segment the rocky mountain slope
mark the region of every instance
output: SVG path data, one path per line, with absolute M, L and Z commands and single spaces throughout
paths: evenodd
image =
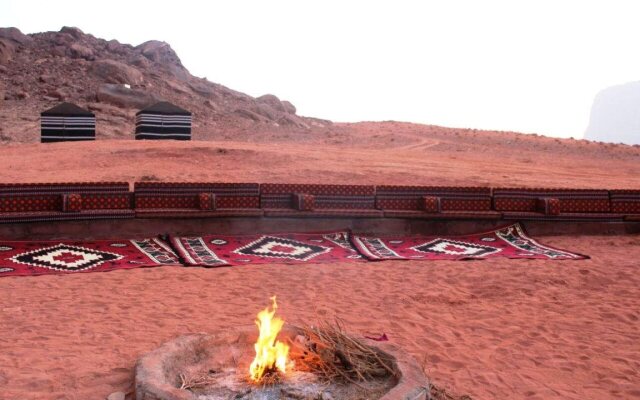
M 159 100 L 166 100 L 194 112 L 193 134 L 195 139 L 213 139 L 256 132 L 266 129 L 285 132 L 290 130 L 305 131 L 324 126 L 331 122 L 297 116 L 294 105 L 269 94 L 255 98 L 190 74 L 169 44 L 157 41 L 149 41 L 135 47 L 115 40 L 108 41 L 83 33 L 79 28 L 63 27 L 60 31 L 25 35 L 16 28 L 0 28 L 0 142 L 37 142 L 39 138 L 39 113 L 61 101 L 74 102 L 95 112 L 97 117 L 97 138 L 129 138 L 134 129 L 134 114 L 140 108 Z

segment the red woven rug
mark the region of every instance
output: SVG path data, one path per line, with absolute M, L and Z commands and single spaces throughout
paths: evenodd
M 351 239 L 354 245 L 363 256 L 372 261 L 387 260 L 456 260 L 479 259 L 502 257 L 517 259 L 539 259 L 570 260 L 585 259 L 590 257 L 544 245 L 528 237 L 521 225 L 516 223 L 493 231 L 469 235 L 445 237 L 437 236 L 407 236 L 389 237 L 352 235 Z
M 212 235 L 197 237 L 171 237 L 171 244 L 187 265 L 212 267 L 238 265 L 272 263 L 326 263 L 338 261 L 364 261 L 350 243 L 348 230 L 337 232 L 272 234 L 264 235 Z
M 63 274 L 83 272 L 101 272 L 119 269 L 126 269 L 167 265 L 180 265 L 179 259 L 166 243 L 159 239 L 141 239 L 137 240 L 70 241 L 65 240 L 32 242 L 22 241 L 0 241 L 0 276 L 24 276 L 50 274 Z

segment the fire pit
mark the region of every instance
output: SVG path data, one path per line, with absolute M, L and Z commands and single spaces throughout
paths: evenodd
M 273 317 L 276 305 L 271 310 L 265 309 L 258 316 L 259 333 L 253 326 L 218 334 L 193 334 L 182 336 L 168 342 L 140 359 L 136 367 L 136 400 L 220 400 L 224 399 L 253 400 L 346 400 L 353 399 L 412 400 L 425 399 L 427 394 L 427 380 L 417 362 L 393 345 L 366 340 L 354 340 L 338 331 L 329 331 L 352 344 L 352 351 L 342 345 L 342 341 L 337 342 L 340 349 L 328 355 L 338 365 L 344 365 L 345 369 L 329 373 L 326 366 L 318 361 L 334 347 L 319 345 L 318 337 L 323 337 L 327 331 L 284 325 L 283 321 Z M 354 364 L 359 362 L 363 354 L 373 360 L 364 372 L 360 372 Z

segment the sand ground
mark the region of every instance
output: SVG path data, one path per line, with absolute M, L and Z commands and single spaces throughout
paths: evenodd
M 271 295 L 277 294 L 284 319 L 293 323 L 340 316 L 353 334 L 384 333 L 425 364 L 430 377 L 441 386 L 482 399 L 640 399 L 640 275 L 640 235 L 619 236 L 558 236 L 543 238 L 545 243 L 592 256 L 591 260 L 563 262 L 498 259 L 474 262 L 394 262 L 292 266 L 281 265 L 212 269 L 170 267 L 61 276 L 0 278 L 0 399 L 99 400 L 115 391 L 131 391 L 135 359 L 168 339 L 189 332 L 210 332 L 250 324 Z M 0 182 L 46 182 L 104 180 L 248 181 L 267 182 L 533 186 L 607 188 L 640 188 L 640 148 L 502 133 L 450 129 L 389 122 L 334 126 L 325 132 L 274 134 L 261 132 L 221 141 L 165 142 L 104 141 L 69 144 L 10 144 L 0 147 Z
M 592 255 L 591 260 L 563 262 L 497 259 L 471 262 L 385 262 L 364 264 L 280 265 L 209 269 L 168 267 L 64 276 L 21 277 L 0 279 L 1 306 L 0 399 L 101 399 L 115 391 L 131 391 L 133 369 L 136 358 L 170 338 L 189 332 L 212 332 L 250 323 L 272 294 L 278 295 L 282 316 L 292 324 L 340 316 L 350 331 L 358 335 L 383 332 L 426 365 L 430 377 L 438 384 L 477 399 L 569 399 L 640 398 L 640 299 L 637 295 L 640 279 L 637 273 L 640 245 L 640 236 L 591 236 L 578 238 L 548 236 L 545 243 Z

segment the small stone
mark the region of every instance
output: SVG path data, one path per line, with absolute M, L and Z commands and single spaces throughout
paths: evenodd
M 51 97 L 55 99 L 60 100 L 64 99 L 65 96 L 64 95 L 60 90 L 56 89 L 52 89 L 47 92 L 46 96 Z
M 108 396 L 107 396 L 106 400 L 125 400 L 125 393 L 121 392 L 116 392 L 112 393 Z
M 15 93 L 14 98 L 20 100 L 25 100 L 29 98 L 29 94 L 27 92 L 23 91 L 19 91 Z

